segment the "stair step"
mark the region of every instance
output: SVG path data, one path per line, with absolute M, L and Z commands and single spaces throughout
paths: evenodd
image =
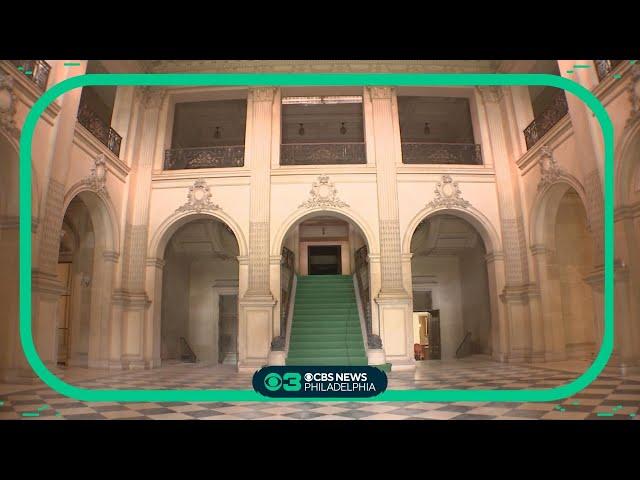
M 368 363 L 366 357 L 361 358 L 357 357 L 336 357 L 332 358 L 310 357 L 303 358 L 287 359 L 286 363 L 287 365 L 312 366 L 320 365 L 333 366 L 356 365 L 367 365 Z

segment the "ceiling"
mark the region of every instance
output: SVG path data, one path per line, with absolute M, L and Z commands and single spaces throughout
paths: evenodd
M 140 69 L 149 72 L 263 72 L 276 73 L 299 72 L 346 72 L 356 73 L 379 72 L 432 72 L 436 73 L 451 72 L 495 72 L 499 67 L 499 62 L 494 60 L 143 60 L 136 62 L 135 70 Z
M 466 221 L 455 216 L 443 214 L 434 216 L 421 224 L 414 233 L 411 243 L 411 251 L 415 256 L 438 255 L 458 255 L 477 247 L 484 248 L 482 241 L 474 227 Z

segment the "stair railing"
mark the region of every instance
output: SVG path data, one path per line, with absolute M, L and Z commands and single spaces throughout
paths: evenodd
M 355 251 L 355 277 L 358 295 L 359 295 L 366 331 L 365 344 L 368 348 L 382 348 L 382 343 L 380 337 L 374 334 L 372 330 L 371 296 L 370 287 L 369 259 L 367 246 L 366 245 Z
M 471 331 L 467 331 L 461 342 L 456 350 L 455 355 L 456 358 L 462 358 L 471 355 L 471 339 L 472 333 Z
M 195 353 L 190 346 L 187 341 L 184 337 L 180 337 L 180 357 L 182 361 L 186 361 L 192 363 L 197 363 L 197 357 Z
M 293 295 L 293 288 L 295 276 L 295 254 L 287 248 L 283 246 L 282 250 L 280 264 L 280 335 L 274 338 L 271 343 L 271 349 L 274 351 L 286 351 L 288 347 L 287 333 L 290 320 L 291 307 Z

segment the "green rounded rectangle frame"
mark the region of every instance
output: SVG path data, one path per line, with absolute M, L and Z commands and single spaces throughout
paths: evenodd
M 604 144 L 604 324 L 601 348 L 590 367 L 578 378 L 564 385 L 547 389 L 462 390 L 456 389 L 430 390 L 389 390 L 372 399 L 323 398 L 322 401 L 420 401 L 443 402 L 471 401 L 486 402 L 534 402 L 559 400 L 577 393 L 595 380 L 605 367 L 613 351 L 614 333 L 614 225 L 613 221 L 614 163 L 614 135 L 613 124 L 603 105 L 590 91 L 573 81 L 559 76 L 543 74 L 316 74 L 179 74 L 89 74 L 73 77 L 58 83 L 48 90 L 36 101 L 25 120 L 20 141 L 20 157 L 19 180 L 20 204 L 19 235 L 20 240 L 19 261 L 20 284 L 19 289 L 20 335 L 26 358 L 35 372 L 49 387 L 66 396 L 85 401 L 150 402 L 179 402 L 225 401 L 229 402 L 264 401 L 319 401 L 312 398 L 273 399 L 264 397 L 252 390 L 143 390 L 87 389 L 68 384 L 49 371 L 38 355 L 32 338 L 32 296 L 31 281 L 32 259 L 31 216 L 32 208 L 31 175 L 31 153 L 34 130 L 42 113 L 57 97 L 74 88 L 86 86 L 319 86 L 547 86 L 561 88 L 581 99 L 591 110 L 601 126 Z

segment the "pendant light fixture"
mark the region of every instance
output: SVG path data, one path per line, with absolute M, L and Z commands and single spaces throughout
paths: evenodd
M 305 133 L 305 131 L 303 123 L 300 123 L 299 126 L 298 134 L 301 136 L 303 136 Z
M 424 135 L 426 136 L 430 134 L 431 132 L 429 124 L 429 122 L 425 122 L 424 127 Z
M 340 134 L 345 135 L 347 133 L 347 129 L 345 125 L 345 122 L 341 122 Z
M 221 136 L 220 127 L 218 126 L 215 127 L 214 138 L 219 139 Z

